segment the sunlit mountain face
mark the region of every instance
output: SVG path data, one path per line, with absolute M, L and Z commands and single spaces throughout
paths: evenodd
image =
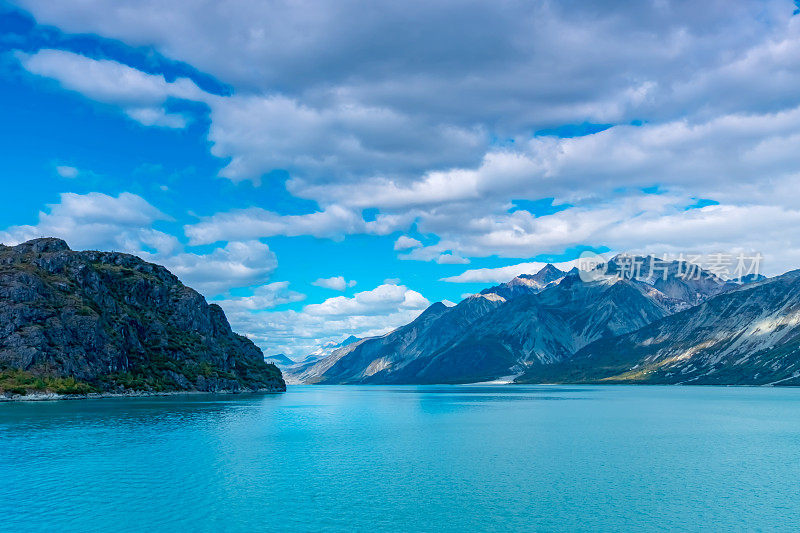
M 468 346 L 473 358 L 457 380 L 515 375 L 571 357 L 598 340 L 676 318 L 680 314 L 800 266 L 798 175 L 800 171 L 800 20 L 793 1 L 584 3 L 415 1 L 367 6 L 356 2 L 217 2 L 212 5 L 173 1 L 59 3 L 22 0 L 0 6 L 1 205 L 0 242 L 11 246 L 39 237 L 64 238 L 74 250 L 122 251 L 163 266 L 224 310 L 233 327 L 286 366 L 306 360 L 306 378 L 360 381 L 374 376 L 435 375 Z M 622 252 L 696 266 L 709 274 L 693 285 L 676 281 L 676 273 L 614 283 L 569 274 L 589 253 L 603 254 L 603 265 Z M 793 320 L 781 314 L 759 316 L 762 331 L 784 331 Z M 652 353 L 652 371 L 666 380 L 663 362 L 676 354 Z M 423 353 L 439 362 L 395 373 Z M 738 357 L 737 350 L 719 347 L 721 359 Z M 685 372 L 706 380 L 706 369 Z

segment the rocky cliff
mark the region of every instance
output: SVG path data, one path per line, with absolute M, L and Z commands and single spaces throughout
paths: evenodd
M 0 392 L 17 393 L 46 390 L 67 393 L 147 391 L 207 391 L 286 390 L 281 374 L 275 365 L 265 363 L 261 350 L 249 340 L 233 332 L 221 308 L 207 303 L 199 293 L 184 285 L 166 269 L 128 254 L 90 251 L 74 252 L 62 240 L 46 238 L 33 240 L 13 247 L 0 245 Z

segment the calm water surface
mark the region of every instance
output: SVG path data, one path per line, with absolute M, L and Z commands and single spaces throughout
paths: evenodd
M 0 531 L 247 531 L 271 529 L 284 531 L 335 530 L 343 531 L 588 530 L 795 530 L 800 520 L 800 390 L 743 388 L 495 386 L 335 387 L 295 386 L 282 395 L 202 396 L 0 404 Z

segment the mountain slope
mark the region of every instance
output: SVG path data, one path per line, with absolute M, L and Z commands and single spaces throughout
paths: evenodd
M 99 252 L 72 252 L 64 241 L 56 239 L 37 239 L 12 247 L 0 246 L 0 367 L 2 388 L 9 390 L 58 389 L 58 384 L 71 383 L 76 387 L 64 386 L 65 392 L 146 390 L 151 391 L 186 390 L 284 390 L 285 386 L 278 368 L 264 363 L 262 351 L 246 338 L 233 333 L 221 308 L 207 303 L 201 295 L 184 285 L 166 269 L 127 254 Z
M 374 374 L 382 371 L 386 368 L 402 365 L 424 354 L 436 351 L 447 345 L 469 328 L 473 322 L 505 302 L 500 296 L 493 295 L 475 295 L 464 300 L 454 307 L 450 308 L 439 302 L 433 304 L 410 323 L 380 337 L 365 339 L 335 351 L 327 358 L 317 363 L 296 378 L 304 382 L 313 383 L 352 383 L 363 382 Z
M 714 384 L 769 384 L 800 385 L 800 271 L 794 271 L 781 276 L 742 287 L 714 297 L 699 305 L 652 323 L 632 333 L 592 343 L 581 350 L 568 362 L 550 367 L 540 366 L 531 368 L 518 382 L 628 382 Z

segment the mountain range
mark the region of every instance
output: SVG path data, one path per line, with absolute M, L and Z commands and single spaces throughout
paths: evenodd
M 606 338 L 585 346 L 567 361 L 552 366 L 538 365 L 530 368 L 517 380 L 521 382 L 553 382 L 660 383 L 750 385 L 800 385 L 800 271 L 793 271 L 778 277 L 749 284 L 721 294 L 687 310 L 663 318 L 628 334 Z
M 770 279 L 752 275 L 735 283 L 680 261 L 657 261 L 649 257 L 618 256 L 589 273 L 573 270 L 566 273 L 549 264 L 533 275 L 522 275 L 506 283 L 483 290 L 452 307 L 435 302 L 410 323 L 382 336 L 364 339 L 330 351 L 326 357 L 308 364 L 298 374 L 288 369 L 288 379 L 306 383 L 365 383 L 396 384 L 463 383 L 505 380 L 529 383 L 616 382 L 750 384 L 796 384 L 800 371 L 797 345 L 800 340 L 800 285 L 794 272 Z M 636 264 L 635 276 L 630 270 L 630 264 Z

